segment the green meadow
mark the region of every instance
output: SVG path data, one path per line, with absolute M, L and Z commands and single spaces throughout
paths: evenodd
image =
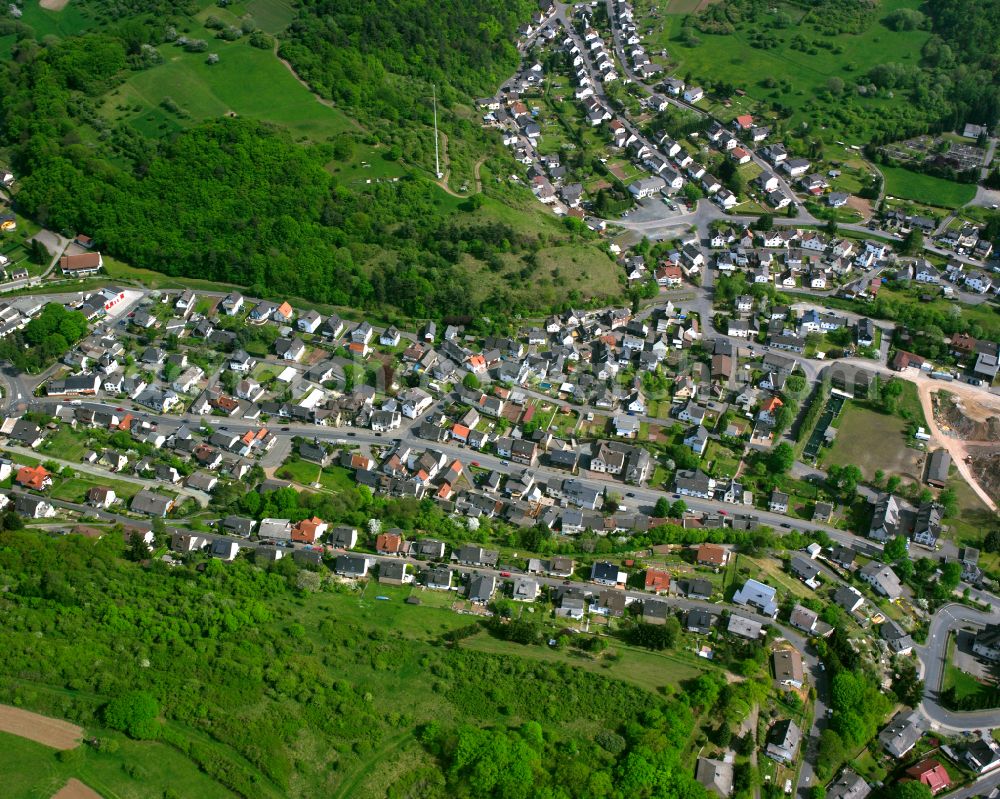
M 879 167 L 885 178 L 885 194 L 902 199 L 911 200 L 933 206 L 947 208 L 954 208 L 970 202 L 976 194 L 976 186 L 972 184 L 963 184 L 919 173 L 900 167 Z
M 134 74 L 121 86 L 106 97 L 101 114 L 113 121 L 125 120 L 146 135 L 155 136 L 167 134 L 204 120 L 234 114 L 273 123 L 288 128 L 296 137 L 316 142 L 325 141 L 353 127 L 353 123 L 344 113 L 320 103 L 271 52 L 252 47 L 245 41 L 230 43 L 212 39 L 209 51 L 220 55 L 219 64 L 208 65 L 205 53 L 189 53 L 172 46 L 160 47 L 164 63 Z
M 12 735 L 0 732 L 0 773 L 2 777 L 4 799 L 40 799 L 52 796 L 71 778 L 76 778 L 108 799 L 140 799 L 153 796 L 196 796 L 205 799 L 228 799 L 235 795 L 200 771 L 198 767 L 177 750 L 163 743 L 133 741 L 115 734 L 114 752 L 100 752 L 86 745 L 59 755 L 49 747 Z
M 66 7 L 59 11 L 43 9 L 37 0 L 30 0 L 21 5 L 23 14 L 20 21 L 34 29 L 36 38 L 41 39 L 46 36 L 67 36 L 77 34 L 97 26 L 99 23 L 85 14 L 83 6 L 79 4 L 78 0 L 71 0 Z

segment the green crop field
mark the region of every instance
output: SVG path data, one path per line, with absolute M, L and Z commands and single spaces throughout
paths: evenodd
M 54 750 L 40 744 L 12 735 L 0 732 L 0 773 L 2 777 L 4 799 L 43 799 L 51 796 L 71 778 L 76 778 L 109 799 L 142 799 L 153 796 L 163 796 L 171 788 L 176 796 L 196 796 L 202 799 L 229 799 L 233 794 L 200 771 L 196 766 L 175 749 L 162 743 L 131 741 L 119 735 L 114 738 L 118 747 L 116 752 L 99 752 L 85 745 L 58 758 Z
M 172 46 L 160 47 L 164 63 L 133 74 L 127 82 L 107 96 L 100 112 L 111 121 L 126 120 L 143 134 L 157 136 L 172 132 L 204 120 L 234 114 L 273 123 L 288 128 L 295 136 L 314 141 L 325 141 L 352 128 L 354 124 L 343 112 L 320 103 L 271 52 L 252 47 L 244 41 L 230 43 L 212 39 L 209 49 L 220 56 L 219 64 L 207 65 L 205 53 L 189 53 Z
M 962 184 L 915 172 L 899 167 L 881 167 L 885 180 L 885 194 L 899 198 L 916 201 L 932 206 L 948 208 L 953 208 L 966 204 L 974 198 L 976 191 L 975 184 Z

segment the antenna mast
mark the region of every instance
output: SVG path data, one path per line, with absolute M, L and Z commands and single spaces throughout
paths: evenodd
M 435 170 L 437 178 L 440 179 L 443 177 L 440 167 L 439 158 L 439 148 L 437 122 L 436 103 L 436 86 L 432 85 L 433 110 L 434 116 L 435 163 Z

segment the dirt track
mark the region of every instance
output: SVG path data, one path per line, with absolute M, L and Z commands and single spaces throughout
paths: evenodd
M 72 777 L 60 790 L 51 797 L 51 799 L 103 799 L 100 795 L 83 783 Z
M 56 749 L 65 750 L 72 749 L 78 746 L 83 736 L 83 730 L 78 726 L 65 721 L 51 718 L 10 706 L 0 705 L 0 731 L 28 739 Z

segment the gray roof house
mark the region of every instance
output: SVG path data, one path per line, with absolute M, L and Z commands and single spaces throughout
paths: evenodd
M 134 496 L 130 507 L 132 511 L 158 517 L 165 517 L 174 504 L 174 498 L 160 494 L 149 489 L 143 488 Z
M 762 624 L 755 620 L 736 614 L 732 614 L 729 619 L 727 631 L 735 635 L 752 640 L 757 640 L 760 636 L 763 629 Z
M 914 645 L 913 638 L 893 620 L 889 619 L 880 626 L 880 634 L 892 651 L 896 654 L 906 655 L 910 653 Z
M 801 731 L 794 721 L 789 719 L 777 722 L 768 732 L 765 753 L 774 760 L 785 763 L 791 763 L 796 757 L 802 736 Z
M 879 734 L 879 740 L 884 749 L 891 755 L 898 759 L 906 755 L 915 745 L 924 732 L 922 721 L 916 711 L 900 711 Z
M 699 758 L 696 769 L 696 780 L 704 786 L 708 793 L 723 797 L 729 797 L 733 791 L 734 764 L 722 760 L 706 758 Z
M 345 554 L 338 556 L 335 562 L 335 573 L 342 576 L 357 578 L 367 576 L 368 570 L 371 564 L 370 559 L 360 555 L 351 555 Z
M 871 792 L 871 788 L 865 780 L 850 769 L 845 769 L 836 779 L 827 786 L 826 799 L 865 799 Z
M 468 599 L 474 603 L 483 604 L 489 602 L 495 592 L 497 582 L 496 578 L 491 575 L 479 575 L 471 578 L 468 588 Z
M 897 601 L 902 594 L 902 588 L 898 577 L 889 566 L 876 561 L 872 561 L 861 569 L 858 573 L 861 578 L 870 584 L 877 593 L 886 597 L 891 601 Z
M 733 598 L 733 603 L 755 608 L 765 615 L 775 617 L 778 610 L 776 599 L 776 590 L 770 586 L 751 578 L 746 581 L 742 588 L 737 591 Z
M 854 586 L 839 586 L 834 594 L 833 598 L 835 603 L 849 612 L 852 613 L 864 603 L 864 597 Z

